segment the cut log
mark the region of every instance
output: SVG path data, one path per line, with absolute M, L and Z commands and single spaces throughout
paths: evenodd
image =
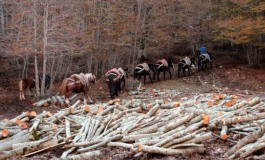
M 223 125 L 225 126 L 222 126 L 222 131 L 221 129 L 220 135 L 221 139 L 226 140 L 228 137 L 227 132 L 228 128 L 227 125 Z
M 229 156 L 234 153 L 242 147 L 246 145 L 247 144 L 254 142 L 265 133 L 265 124 L 262 125 L 260 130 L 254 133 L 249 136 L 247 136 L 241 140 L 234 146 L 226 152 L 225 156 Z
M 179 126 L 189 121 L 195 117 L 195 114 L 192 113 L 192 114 L 187 115 L 179 119 L 178 117 L 177 119 L 173 121 L 168 123 L 168 124 L 161 128 L 159 128 L 159 131 L 161 131 L 165 133 L 165 132 L 169 132 L 168 131 L 178 127 Z
M 165 148 L 169 148 L 168 147 L 173 145 L 176 144 L 182 143 L 184 142 L 195 138 L 198 132 L 201 132 L 202 130 L 206 130 L 205 128 L 203 129 L 201 129 L 192 133 L 179 138 L 177 138 L 169 142 L 162 146 Z M 194 143 L 196 142 L 191 142 Z
M 52 98 L 51 100 L 51 98 L 48 98 L 44 100 L 41 100 L 32 104 L 33 106 L 38 107 L 43 106 L 47 106 L 47 104 L 51 103 Z
M 42 120 L 44 116 L 45 117 L 48 116 L 49 113 L 45 111 L 42 112 L 42 113 L 35 118 L 33 124 L 30 129 L 29 131 L 36 131 L 38 126 Z
M 116 107 L 116 105 L 112 105 L 114 106 L 110 106 L 103 111 L 97 114 L 97 116 L 102 116 L 108 113 Z
M 7 138 L 5 137 L 10 137 L 22 131 L 21 129 L 3 129 L 0 135 L 0 139 Z
M 114 100 L 109 100 L 108 104 L 111 105 L 115 105 L 113 104 L 118 102 L 119 104 L 121 101 L 121 99 L 112 99 Z
M 58 139 L 50 137 L 46 137 L 46 138 L 35 141 L 20 143 L 16 143 L 12 145 L 12 148 L 13 150 L 18 149 L 20 148 L 24 150 L 24 154 L 27 154 L 33 151 L 34 151 L 48 147 L 54 145 L 58 144 Z
M 260 103 L 260 97 L 256 97 L 254 98 L 247 103 L 251 106 L 257 105 L 256 104 Z
M 170 109 L 175 108 L 180 106 L 180 102 L 168 102 L 170 103 L 161 104 L 161 108 L 164 109 Z
M 64 99 L 60 96 L 56 96 L 57 102 L 59 102 L 60 106 L 65 107 L 66 105 Z
M 34 136 L 30 133 L 32 132 L 30 132 L 24 135 L 22 135 L 18 137 L 12 138 L 14 137 L 10 137 L 9 141 L 0 141 L 0 151 L 4 151 L 11 150 L 12 148 L 12 144 L 26 142 L 30 142 L 28 141 L 34 140 Z
M 100 150 L 97 150 L 93 151 L 80 154 L 71 155 L 67 156 L 67 159 L 73 160 L 77 160 L 92 159 L 90 158 L 94 159 L 98 159 L 95 157 L 102 155 L 101 151 Z
M 122 139 L 122 135 L 116 135 L 116 136 L 108 138 L 109 139 L 106 139 L 103 141 L 99 143 L 92 146 L 91 146 L 84 148 L 79 149 L 76 151 L 80 153 L 89 151 L 98 147 L 106 145 L 108 142 L 120 139 L 121 137 Z
M 159 105 L 161 104 L 156 104 L 153 108 L 149 110 L 149 111 L 146 115 L 146 117 L 150 117 L 154 115 L 161 106 Z
M 65 128 L 66 134 L 66 138 L 70 138 L 71 136 L 70 125 L 70 121 L 67 119 L 65 119 Z
M 155 132 L 157 133 L 147 134 L 143 134 L 131 135 L 125 136 L 119 141 L 124 142 L 135 142 L 139 139 L 145 138 L 154 139 L 154 138 L 160 136 L 158 135 L 162 135 L 162 132 Z
M 169 149 L 160 147 L 148 146 L 144 145 L 140 145 L 139 147 L 139 151 L 141 151 L 149 153 L 153 153 L 167 155 L 175 155 L 179 154 L 184 155 L 191 155 L 195 153 L 204 153 L 206 149 L 203 147 L 191 147 L 183 149 Z
M 37 153 L 43 152 L 43 151 L 56 148 L 57 147 L 64 145 L 71 142 L 67 141 L 65 142 L 64 142 L 50 146 L 36 151 L 34 152 L 32 152 L 28 154 L 21 156 L 24 157 L 25 157 L 33 155 Z

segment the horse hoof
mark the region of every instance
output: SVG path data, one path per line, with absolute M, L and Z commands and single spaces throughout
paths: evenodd
M 91 103 L 90 101 L 90 104 L 94 104 L 93 100 Z

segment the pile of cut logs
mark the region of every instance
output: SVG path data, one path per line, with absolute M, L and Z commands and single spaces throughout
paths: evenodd
M 80 99 L 68 108 L 63 109 L 54 114 L 47 111 L 38 114 L 34 112 L 24 112 L 20 115 L 10 120 L 4 120 L 0 121 L 0 159 L 3 159 L 14 156 L 28 156 L 52 149 L 63 148 L 64 150 L 60 158 L 75 159 L 84 159 L 101 155 L 101 151 L 99 147 L 104 146 L 113 147 L 111 146 L 127 148 L 135 153 L 134 157 L 138 157 L 146 153 L 152 153 L 168 155 L 173 155 L 177 154 L 188 155 L 207 152 L 204 143 L 216 136 L 225 141 L 230 141 L 235 145 L 225 153 L 226 157 L 230 159 L 238 158 L 242 159 L 265 147 L 265 123 L 264 100 L 258 97 L 246 97 L 240 95 L 214 94 L 213 93 L 196 95 L 190 98 L 186 98 L 178 101 L 156 100 L 150 103 L 147 103 L 140 99 L 123 100 L 119 99 L 115 99 L 105 103 L 89 105 L 82 105 Z M 233 139 L 234 135 L 239 135 L 237 139 Z

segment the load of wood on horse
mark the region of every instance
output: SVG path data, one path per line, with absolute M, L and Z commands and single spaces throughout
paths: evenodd
M 93 102 L 88 94 L 90 83 L 95 83 L 96 81 L 96 77 L 94 74 L 90 73 L 85 74 L 81 73 L 79 74 L 74 74 L 72 75 L 68 78 L 64 79 L 60 87 L 60 94 L 61 96 L 65 96 L 65 100 L 67 105 L 70 103 L 69 98 L 72 94 L 73 93 L 82 93 L 83 91 L 84 104 L 87 104 L 87 102 L 86 98 L 88 98 L 90 103 L 94 103 Z
M 157 78 L 158 82 L 160 80 L 159 78 L 160 72 L 163 72 L 163 75 L 165 81 L 165 73 L 168 72 L 171 80 L 171 73 L 170 68 L 174 68 L 173 62 L 165 59 L 161 59 L 159 60 L 155 63 L 156 68 L 155 68 L 157 72 Z
M 118 67 L 120 68 L 112 68 L 111 70 L 107 71 L 107 73 L 105 75 L 105 79 L 106 79 L 110 94 L 110 97 L 113 98 L 115 97 L 113 96 L 118 96 L 118 93 L 121 92 L 121 82 L 123 82 L 123 87 L 124 87 L 126 82 L 125 81 L 125 77 L 127 77 L 126 74 L 127 76 L 126 71 L 128 70 L 127 66 L 126 68 Z

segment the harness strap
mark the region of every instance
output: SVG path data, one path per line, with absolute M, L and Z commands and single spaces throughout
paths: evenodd
M 183 68 L 187 65 L 189 64 L 186 63 L 181 61 L 180 63 L 179 61 L 179 64 L 183 64 L 181 68 Z
M 106 77 L 110 75 L 113 75 L 118 77 L 118 75 L 112 72 L 109 73 L 104 75 L 106 76 Z M 106 78 L 106 81 L 108 81 L 110 80 Z

